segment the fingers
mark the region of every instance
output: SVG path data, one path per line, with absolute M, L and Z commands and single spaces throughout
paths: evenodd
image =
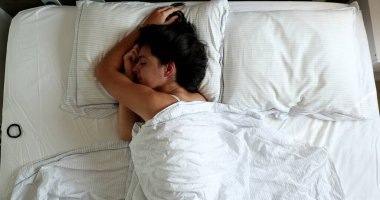
M 180 10 L 182 9 L 179 7 L 169 7 L 169 8 L 163 11 L 163 15 L 165 16 L 165 20 L 164 24 L 170 24 L 174 22 L 178 19 L 178 16 L 177 15 L 173 16 L 172 16 L 168 19 L 169 16 L 175 12 L 179 11 Z
M 162 7 L 157 8 L 157 11 L 162 13 L 169 12 L 171 11 L 169 10 L 175 10 L 173 11 L 169 14 L 169 15 L 173 12 L 177 11 L 181 9 L 180 7 L 166 6 Z
M 160 13 L 168 9 L 170 7 L 168 6 L 164 6 L 160 7 L 157 7 L 155 10 L 155 11 Z
M 135 80 L 133 73 L 133 72 L 134 67 L 138 61 L 139 50 L 141 49 L 139 47 L 136 43 L 124 56 L 123 54 L 124 68 L 124 72 L 126 76 L 132 80 Z
M 180 7 L 176 7 L 168 6 L 170 7 L 166 7 L 168 8 L 164 10 L 163 9 L 162 14 L 167 17 L 171 14 L 177 11 L 181 10 L 181 9 Z
M 131 51 L 132 50 L 136 52 L 140 51 L 139 50 L 139 48 L 138 44 L 136 44 L 132 47 Z
M 127 52 L 123 57 L 124 60 L 129 60 L 133 63 L 135 62 L 138 56 L 139 48 L 140 47 L 136 44 L 137 45 L 134 45 L 132 49 Z
M 168 24 L 167 20 L 166 22 L 168 16 L 173 13 L 182 9 L 180 7 L 166 6 L 165 7 L 161 7 L 157 8 L 145 19 L 143 24 Z M 170 23 L 175 22 L 173 21 L 177 18 L 172 19 L 172 17 L 169 19 L 168 19 Z
M 178 19 L 178 16 L 172 16 L 171 18 L 167 20 L 164 24 L 170 24 L 174 22 Z
M 139 47 L 136 43 L 129 52 L 133 53 L 134 54 L 138 54 L 139 50 Z
M 139 51 L 139 47 L 137 44 L 135 45 L 134 46 L 131 50 L 130 53 L 131 51 L 132 57 L 132 61 L 134 64 L 137 60 Z

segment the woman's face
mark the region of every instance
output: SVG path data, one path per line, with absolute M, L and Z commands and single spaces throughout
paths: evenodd
M 138 61 L 135 66 L 134 65 L 133 71 L 136 75 L 138 83 L 149 87 L 154 89 L 158 87 L 163 85 L 165 83 L 166 79 L 164 75 L 165 73 L 165 65 L 161 64 L 161 63 L 158 58 L 151 54 L 151 50 L 148 46 L 144 45 L 140 49 L 138 60 Z

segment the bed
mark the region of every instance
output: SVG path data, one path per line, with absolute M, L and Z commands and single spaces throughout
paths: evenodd
M 380 131 L 380 121 L 377 104 L 376 91 L 367 40 L 360 9 L 356 3 L 348 4 L 317 2 L 239 2 L 229 2 L 229 15 L 223 15 L 224 26 L 220 29 L 225 33 L 218 49 L 219 54 L 214 61 L 222 64 L 218 71 L 209 73 L 220 75 L 208 83 L 217 88 L 206 92 L 212 100 L 240 106 L 253 106 L 267 115 L 266 120 L 270 126 L 293 139 L 326 148 L 337 172 L 346 199 L 355 200 L 360 199 L 373 200 L 380 199 L 379 173 Z M 123 171 L 125 178 L 114 178 L 114 184 L 137 179 L 130 172 L 128 145 L 117 138 L 117 117 L 113 100 L 102 105 L 101 112 L 94 113 L 91 106 L 95 103 L 91 101 L 86 109 L 67 108 L 69 80 L 70 68 L 73 57 L 73 44 L 77 38 L 77 8 L 73 6 L 45 6 L 23 11 L 13 18 L 8 41 L 4 90 L 0 176 L 0 199 L 10 199 L 15 186 L 24 178 L 47 163 L 53 163 L 67 157 L 88 152 L 98 152 L 84 161 L 83 165 L 98 171 L 98 166 L 111 162 L 118 163 L 118 167 L 128 169 Z M 346 68 L 338 68 L 338 74 L 327 76 L 329 81 L 336 80 L 335 84 L 341 84 L 344 79 L 356 72 L 360 77 L 350 82 L 350 91 L 337 91 L 334 87 L 331 94 L 334 99 L 327 99 L 327 103 L 336 100 L 343 102 L 343 108 L 328 108 L 350 112 L 312 112 L 301 107 L 290 109 L 284 102 L 293 102 L 285 97 L 293 95 L 288 86 L 278 87 L 276 81 L 267 83 L 275 92 L 267 94 L 255 92 L 267 89 L 243 74 L 253 75 L 258 82 L 268 79 L 296 79 L 304 75 L 310 78 L 314 74 L 287 74 L 283 71 L 249 71 L 245 64 L 237 64 L 242 60 L 249 61 L 250 57 L 238 57 L 233 51 L 242 51 L 240 56 L 247 52 L 251 55 L 259 55 L 263 53 L 275 55 L 267 49 L 261 49 L 257 52 L 245 49 L 235 49 L 242 46 L 238 39 L 230 39 L 234 34 L 241 36 L 250 32 L 249 25 L 244 25 L 244 19 L 250 23 L 266 15 L 282 15 L 288 11 L 302 11 L 301 14 L 310 17 L 308 13 L 318 10 L 317 16 L 324 15 L 332 10 L 342 11 L 354 16 L 351 22 L 355 28 L 350 32 L 342 32 L 333 38 L 343 41 L 349 37 L 354 37 L 356 42 L 353 47 L 355 55 L 359 55 L 354 64 L 360 67 L 359 71 L 350 71 L 351 58 L 350 49 L 342 49 L 346 54 L 340 60 Z M 115 187 L 111 184 L 105 187 L 115 194 L 124 194 L 110 198 L 130 197 L 133 193 L 124 186 Z M 364 96 L 359 106 L 356 102 L 354 110 L 349 109 L 351 96 Z M 247 42 L 267 41 L 272 36 L 266 32 L 259 39 L 253 38 Z M 315 103 L 325 99 L 317 97 L 303 107 L 320 106 Z M 285 49 L 292 43 L 276 43 L 278 49 Z M 253 91 L 243 85 L 247 82 L 259 86 Z M 297 48 L 304 48 L 303 42 L 291 47 L 297 56 Z M 21 135 L 16 138 L 9 137 L 19 134 L 16 126 L 9 128 L 11 124 L 19 124 Z M 115 154 L 102 154 L 103 150 L 112 150 Z M 329 21 L 327 17 L 320 22 L 328 25 Z M 237 31 L 239 26 L 247 27 L 247 30 Z M 298 101 L 308 98 L 306 92 Z M 253 101 L 258 97 L 266 100 L 264 105 L 262 100 Z M 317 62 L 312 56 L 306 59 Z M 342 52 L 341 48 L 335 46 L 335 50 Z M 93 196 L 87 196 L 88 199 L 98 199 Z M 316 57 L 323 55 L 310 52 Z M 332 26 L 327 26 L 319 30 L 325 30 Z M 259 18 L 247 19 L 254 15 Z

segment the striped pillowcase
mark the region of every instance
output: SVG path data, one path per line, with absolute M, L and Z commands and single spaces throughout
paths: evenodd
M 106 116 L 116 111 L 116 102 L 108 93 L 97 80 L 94 74 L 94 70 L 96 65 L 110 48 L 130 32 L 154 9 L 160 6 L 167 5 L 170 3 L 154 3 L 134 2 L 102 3 L 90 1 L 77 1 L 77 16 L 75 38 L 69 70 L 67 93 L 62 107 L 66 110 L 71 112 L 77 115 L 98 118 Z M 228 15 L 228 2 L 224 0 L 222 1 L 198 2 L 194 2 L 184 8 L 183 11 L 188 20 L 196 26 L 199 37 L 207 46 L 207 51 L 209 60 L 205 78 L 201 84 L 200 91 L 209 101 L 218 101 L 220 97 L 221 69 L 221 62 L 222 58 L 220 52 L 222 48 L 222 43 L 224 28 L 224 24 Z

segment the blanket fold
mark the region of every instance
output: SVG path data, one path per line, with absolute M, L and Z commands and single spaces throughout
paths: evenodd
M 342 188 L 333 164 L 329 159 L 326 148 L 312 147 L 308 144 L 297 142 L 266 125 L 261 115 L 253 110 L 244 110 L 228 105 L 209 102 L 178 102 L 166 108 L 144 124 L 134 124 L 132 143 L 118 142 L 92 146 L 63 153 L 24 166 L 20 171 L 14 187 L 11 199 L 119 199 L 134 200 L 157 199 L 171 199 L 266 200 L 323 200 L 333 200 L 344 199 Z

